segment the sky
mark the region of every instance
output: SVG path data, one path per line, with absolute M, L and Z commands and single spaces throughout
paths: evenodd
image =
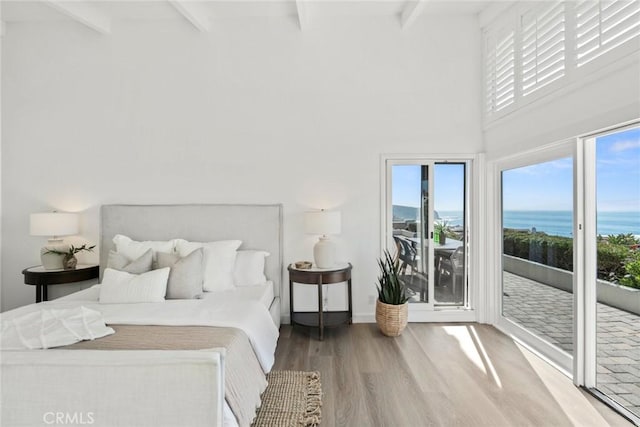
M 596 142 L 597 185 L 598 211 L 640 212 L 640 127 L 598 138 Z M 560 210 L 569 211 L 573 209 L 573 159 L 569 157 L 552 161 L 505 171 L 503 173 L 503 196 L 504 210 Z M 448 164 L 436 164 L 434 174 L 435 209 L 439 211 L 461 211 L 463 207 L 463 185 L 464 175 L 462 165 Z M 392 204 L 398 205 L 418 207 L 420 203 L 420 165 L 397 165 L 393 167 L 392 192 Z
M 601 137 L 596 140 L 596 165 L 597 209 L 602 212 L 640 212 L 640 127 Z M 503 172 L 503 196 L 504 210 L 572 210 L 573 198 L 573 167 L 571 157 L 533 165 Z
M 449 164 L 436 164 L 434 171 L 434 191 L 435 209 L 438 211 L 462 211 L 464 200 L 464 165 L 447 163 Z M 392 204 L 406 206 L 419 207 L 421 202 L 421 166 L 417 165 L 394 165 L 392 173 Z
M 632 211 L 640 213 L 640 127 L 628 131 L 613 134 L 599 138 L 596 143 L 597 173 L 597 202 L 599 211 Z

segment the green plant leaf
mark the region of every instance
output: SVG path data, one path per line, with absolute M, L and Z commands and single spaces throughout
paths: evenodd
M 384 250 L 383 257 L 377 260 L 380 272 L 376 286 L 378 293 L 378 297 L 380 301 L 387 304 L 398 305 L 403 304 L 409 300 L 404 283 L 399 279 L 399 262 L 388 250 Z

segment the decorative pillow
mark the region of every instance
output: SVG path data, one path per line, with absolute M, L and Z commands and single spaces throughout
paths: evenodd
M 266 282 L 266 277 L 264 273 L 265 267 L 265 260 L 270 254 L 264 251 L 250 250 L 239 250 L 237 253 L 234 269 L 234 280 L 236 286 L 248 286 L 260 284 Z
M 169 253 L 157 252 L 157 259 L 158 268 L 170 267 L 170 271 L 168 279 L 166 294 L 166 299 L 195 299 L 201 296 L 203 288 L 203 249 L 197 249 L 182 259 L 176 253 Z
M 99 303 L 129 303 L 160 302 L 164 301 L 170 268 L 165 268 L 151 271 L 138 275 L 116 270 L 107 267 L 104 272 L 103 278 L 100 289 Z
M 200 248 L 204 249 L 203 269 L 204 279 L 203 287 L 204 291 L 214 291 L 232 289 L 234 285 L 234 280 L 233 275 L 236 256 L 236 251 L 242 243 L 240 240 L 229 240 L 205 243 L 195 242 L 189 242 L 179 238 L 176 243 L 176 250 L 181 257 L 185 257 L 195 250 Z
M 113 251 L 109 251 L 107 266 L 109 268 L 133 274 L 141 274 L 149 271 L 152 269 L 153 255 L 153 251 L 149 248 L 143 255 L 133 260 L 130 259 L 120 253 Z
M 170 253 L 175 251 L 176 240 L 175 239 L 167 241 L 135 241 L 126 236 L 118 234 L 112 239 L 116 247 L 116 251 L 126 257 L 130 260 L 134 260 L 138 258 L 150 249 L 153 251 L 153 261 L 156 261 L 155 253 L 160 252 Z

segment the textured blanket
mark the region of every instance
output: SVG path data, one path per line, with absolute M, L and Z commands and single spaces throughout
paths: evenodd
M 114 330 L 106 326 L 101 312 L 81 306 L 76 308 L 64 309 L 42 309 L 9 319 L 3 319 L 1 323 L 0 347 L 4 350 L 44 349 L 68 345 L 83 340 L 91 340 L 113 334 Z
M 110 325 L 117 333 L 94 341 L 84 341 L 63 348 L 66 349 L 127 350 L 194 350 L 214 348 L 226 348 L 225 367 L 225 399 L 234 413 L 240 426 L 249 426 L 255 415 L 255 411 L 260 405 L 260 396 L 267 386 L 265 375 L 246 334 L 237 328 L 200 326 L 150 326 L 128 325 Z

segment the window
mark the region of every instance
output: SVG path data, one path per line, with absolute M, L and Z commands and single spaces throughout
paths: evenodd
M 516 3 L 499 16 L 493 23 L 483 29 L 485 104 L 486 118 L 490 120 L 504 115 L 523 105 L 539 98 L 563 85 L 578 81 L 590 73 L 616 61 L 638 52 L 640 48 L 640 2 L 627 0 L 582 0 L 575 2 L 530 2 Z
M 565 73 L 565 9 L 563 3 L 552 3 L 550 7 L 546 2 L 542 7 L 534 11 L 529 11 L 521 16 L 522 40 L 522 92 L 525 96 L 562 77 Z
M 576 43 L 577 65 L 580 67 L 629 40 L 640 35 L 640 1 L 617 0 L 604 2 L 584 1 L 576 3 Z
M 515 94 L 515 44 L 514 31 L 511 29 L 501 29 L 500 31 L 486 37 L 487 48 L 487 54 L 485 59 L 487 95 L 486 93 L 487 111 L 493 112 L 497 112 L 514 103 Z
M 502 316 L 559 350 L 572 356 L 574 348 L 573 309 L 573 158 L 563 156 L 555 159 L 503 170 L 501 174 L 502 208 Z

